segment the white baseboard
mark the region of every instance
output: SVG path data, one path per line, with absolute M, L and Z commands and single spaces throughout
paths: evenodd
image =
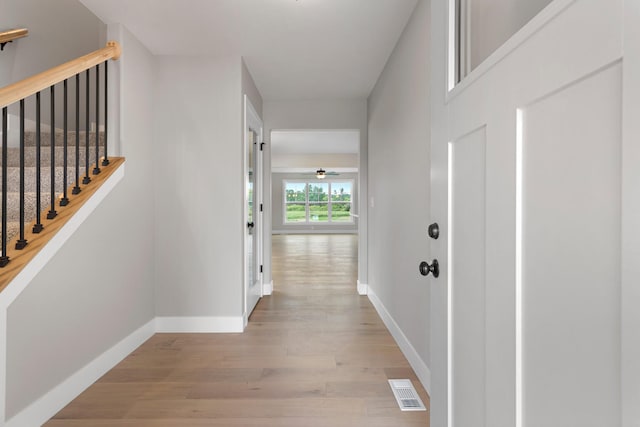
M 265 296 L 272 295 L 274 287 L 273 281 L 270 282 L 263 285 L 263 295 Z
M 368 285 L 363 283 L 361 283 L 358 279 L 357 284 L 357 291 L 359 295 L 363 295 L 363 296 L 368 294 Z
M 7 421 L 4 427 L 13 427 L 36 426 L 42 425 L 97 380 L 135 350 L 155 333 L 154 319 L 145 324 L 72 375 L 60 384 Z
M 431 394 L 431 375 L 430 370 L 427 365 L 422 359 L 417 352 L 375 293 L 369 287 L 368 292 L 368 297 L 372 303 L 381 318 L 412 367 L 427 393 Z
M 244 316 L 230 316 L 228 317 L 156 317 L 156 332 L 161 333 L 242 333 L 244 329 Z

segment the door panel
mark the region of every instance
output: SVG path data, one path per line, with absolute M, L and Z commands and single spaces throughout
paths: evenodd
M 256 208 L 256 190 L 255 186 L 256 174 L 256 163 L 255 165 L 256 154 L 257 134 L 253 129 L 248 128 L 246 134 L 246 170 L 245 183 L 246 195 L 245 193 L 246 230 L 245 253 L 246 309 L 247 317 L 251 314 L 261 295 L 258 279 L 257 250 L 257 235 L 256 230 L 258 222 Z
M 431 426 L 463 427 L 469 425 L 512 427 L 620 426 L 620 409 L 625 399 L 621 396 L 620 301 L 623 263 L 621 218 L 625 218 L 622 184 L 622 106 L 623 28 L 624 9 L 635 7 L 620 0 L 556 0 L 449 93 L 448 53 L 456 50 L 447 44 L 449 12 L 444 2 L 432 2 L 432 78 L 431 205 L 433 222 L 438 222 L 449 238 L 432 242 L 432 256 L 440 260 L 442 275 L 431 280 L 432 370 Z
M 250 290 L 255 286 L 257 279 L 255 226 L 256 226 L 256 203 L 255 178 L 255 160 L 256 132 L 251 129 L 248 131 L 247 152 L 248 157 L 247 162 L 247 171 L 246 184 L 247 192 L 246 196 L 247 228 L 247 270 L 246 274 L 249 281 L 248 286 Z
M 616 64 L 526 107 L 523 112 L 522 183 L 523 204 L 522 257 L 522 336 L 524 419 L 526 426 L 581 425 L 619 425 L 620 296 L 621 138 L 621 63 Z
M 485 418 L 485 400 L 477 398 L 484 395 L 486 386 L 485 321 L 485 200 L 486 196 L 485 179 L 486 172 L 485 153 L 486 133 L 484 127 L 456 141 L 451 144 L 451 198 L 453 215 L 450 227 L 450 240 L 451 250 L 456 253 L 455 261 L 451 262 L 450 286 L 451 315 L 450 320 L 450 336 L 453 341 L 453 352 L 451 356 L 452 393 L 453 401 L 452 415 L 456 426 L 483 427 Z
M 244 134 L 245 140 L 244 154 L 245 158 L 244 206 L 245 234 L 244 275 L 245 279 L 244 290 L 244 296 L 245 324 L 262 295 L 262 288 L 260 266 L 262 262 L 261 244 L 262 216 L 258 208 L 261 198 L 261 184 L 260 176 L 262 169 L 259 145 L 262 140 L 262 121 L 248 99 L 245 94 L 245 130 Z

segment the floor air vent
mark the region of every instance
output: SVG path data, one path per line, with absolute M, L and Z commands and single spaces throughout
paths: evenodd
M 426 411 L 425 407 L 414 387 L 409 379 L 394 379 L 392 380 L 388 380 L 394 395 L 400 407 L 401 411 Z

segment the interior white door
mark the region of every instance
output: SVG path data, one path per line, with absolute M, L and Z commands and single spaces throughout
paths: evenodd
M 246 226 L 245 239 L 245 323 L 262 295 L 261 274 L 260 270 L 261 260 L 261 245 L 260 239 L 262 227 L 262 220 L 259 208 L 261 193 L 260 182 L 261 164 L 260 147 L 262 132 L 262 122 L 246 96 L 245 99 L 245 210 L 245 222 Z
M 443 274 L 432 282 L 432 426 L 517 427 L 622 426 L 621 329 L 621 295 L 624 291 L 621 268 L 625 256 L 622 237 L 623 201 L 623 97 L 624 5 L 622 0 L 556 0 L 454 88 L 445 64 L 449 64 L 447 18 L 451 15 L 443 2 L 432 2 L 432 40 L 434 68 L 431 87 L 443 89 L 440 95 L 434 89 L 432 147 L 432 219 L 440 223 L 445 238 L 433 241 L 432 254 L 439 259 Z

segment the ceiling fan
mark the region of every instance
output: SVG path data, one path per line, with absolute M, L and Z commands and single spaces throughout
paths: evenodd
M 317 179 L 324 179 L 328 176 L 336 176 L 340 175 L 339 173 L 330 171 L 328 172 L 323 169 L 324 168 L 320 168 L 314 173 L 307 173 L 307 175 L 315 175 Z

